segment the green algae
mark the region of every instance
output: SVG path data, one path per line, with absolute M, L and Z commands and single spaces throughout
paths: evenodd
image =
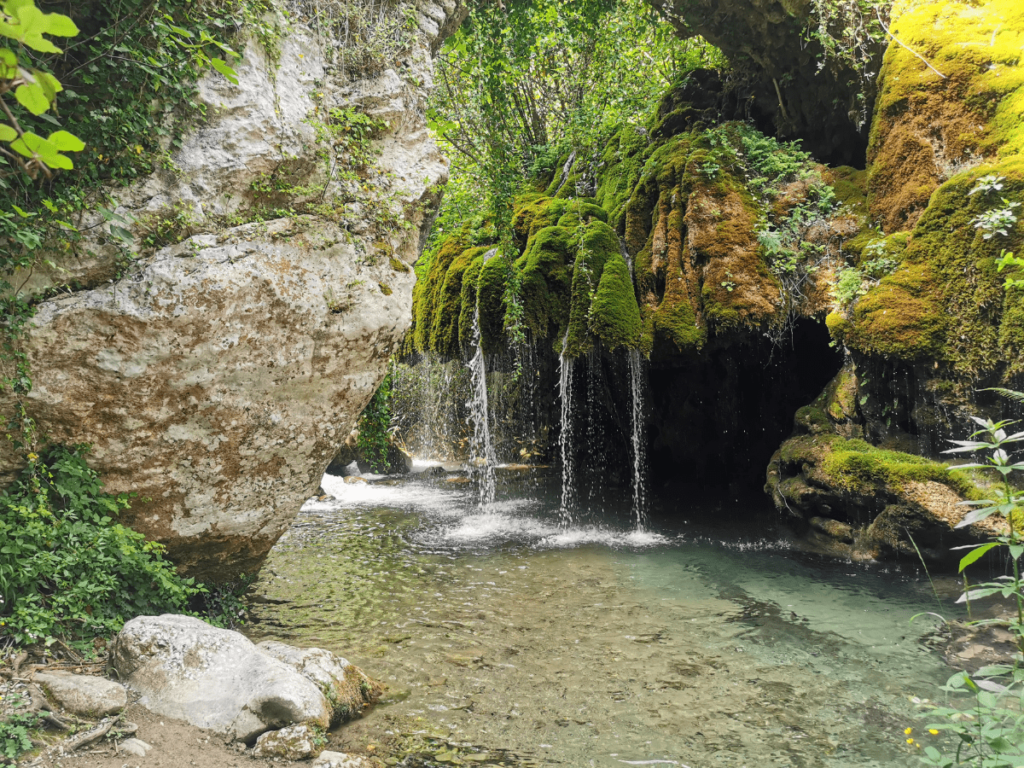
M 613 351 L 621 347 L 635 348 L 640 344 L 641 322 L 640 315 L 628 266 L 621 254 L 616 253 L 606 262 L 591 310 L 591 325 L 593 332 L 606 348 Z

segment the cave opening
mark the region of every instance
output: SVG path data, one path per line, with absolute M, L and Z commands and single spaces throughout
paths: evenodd
M 731 491 L 758 492 L 764 485 L 766 468 L 774 452 L 792 431 L 794 413 L 814 400 L 842 367 L 844 353 L 833 347 L 825 324 L 809 319 L 797 320 L 781 344 L 765 336 L 749 337 L 744 345 L 706 349 L 701 355 L 668 367 L 653 366 L 650 375 L 649 469 L 652 492 L 664 499 L 681 498 L 687 494 Z

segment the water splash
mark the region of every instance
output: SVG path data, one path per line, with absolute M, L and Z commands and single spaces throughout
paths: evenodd
M 473 335 L 476 352 L 469 365 L 472 377 L 472 397 L 468 404 L 474 427 L 474 432 L 471 444 L 471 465 L 473 473 L 478 475 L 481 506 L 494 503 L 496 495 L 496 479 L 494 467 L 497 463 L 491 438 L 489 423 L 489 413 L 485 358 L 482 347 L 479 317 L 479 306 L 474 316 Z
M 646 528 L 649 501 L 647 491 L 644 408 L 645 382 L 643 360 L 639 351 L 631 348 L 628 352 L 631 398 L 631 437 L 633 457 L 633 509 L 637 530 L 642 531 Z
M 561 426 L 559 440 L 562 465 L 562 481 L 560 511 L 562 526 L 567 527 L 574 522 L 575 492 L 574 463 L 572 433 L 572 379 L 573 359 L 565 357 L 564 352 L 560 357 L 559 393 L 561 408 Z

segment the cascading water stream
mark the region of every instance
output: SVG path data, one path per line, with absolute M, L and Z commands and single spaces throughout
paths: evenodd
M 560 357 L 559 391 L 561 410 L 561 425 L 559 439 L 562 467 L 562 480 L 560 510 L 560 516 L 563 527 L 567 527 L 573 522 L 575 505 L 575 488 L 573 446 L 572 441 L 572 377 L 573 359 L 565 357 L 564 352 Z M 567 344 L 568 332 L 562 348 Z
M 481 336 L 479 318 L 479 306 L 474 316 L 473 336 L 476 352 L 470 363 L 473 384 L 472 398 L 468 404 L 474 425 L 474 435 L 472 445 L 472 464 L 474 473 L 479 472 L 480 506 L 494 503 L 496 496 L 495 455 L 491 439 L 489 424 L 489 412 L 485 360 L 481 342 Z
M 639 351 L 631 348 L 628 352 L 631 398 L 631 437 L 633 457 L 633 509 L 637 530 L 642 532 L 646 527 L 648 507 L 644 423 L 644 403 L 645 385 L 643 360 Z

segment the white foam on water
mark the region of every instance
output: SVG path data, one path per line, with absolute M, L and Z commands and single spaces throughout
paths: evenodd
M 670 542 L 668 538 L 658 534 L 640 530 L 624 531 L 619 531 L 591 526 L 587 526 L 558 531 L 538 542 L 540 546 L 558 548 L 572 548 L 589 544 L 600 544 L 615 548 L 619 547 L 642 548 L 658 546 Z
M 445 514 L 460 513 L 466 502 L 465 495 L 462 491 L 415 483 L 401 483 L 394 486 L 360 482 L 347 483 L 341 478 L 325 474 L 322 484 L 325 491 L 336 498 L 330 501 L 309 501 L 302 509 L 306 511 L 326 511 L 357 507 L 378 507 L 385 506 Z M 367 479 L 379 479 L 379 476 L 363 475 Z

